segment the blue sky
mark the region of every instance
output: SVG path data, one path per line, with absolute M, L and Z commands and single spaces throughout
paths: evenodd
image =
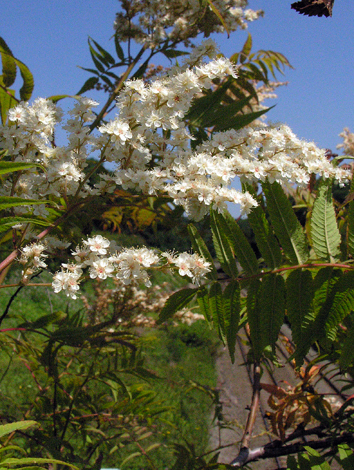
M 334 149 L 340 141 L 338 135 L 346 125 L 354 131 L 354 0 L 335 0 L 333 18 L 311 18 L 301 15 L 290 9 L 291 0 L 249 0 L 249 8 L 265 10 L 265 17 L 251 24 L 249 30 L 253 36 L 254 50 L 267 49 L 282 52 L 294 66 L 294 70 L 286 70 L 283 79 L 289 81 L 288 86 L 278 90 L 277 106 L 267 115 L 272 122 L 286 122 L 299 137 L 314 141 L 321 147 Z M 64 93 L 73 94 L 78 91 L 89 75 L 76 66 L 92 67 L 86 39 L 91 36 L 104 47 L 113 52 L 113 43 L 109 39 L 113 32 L 112 25 L 118 6 L 117 0 L 80 0 L 65 2 L 57 0 L 13 0 L 10 8 L 3 3 L 0 33 L 12 50 L 15 56 L 28 65 L 35 77 L 34 96 L 47 96 Z M 228 39 L 226 35 L 217 35 L 216 40 L 222 52 L 228 56 L 240 49 L 247 36 L 247 31 L 238 31 Z M 95 95 L 103 103 L 104 95 Z

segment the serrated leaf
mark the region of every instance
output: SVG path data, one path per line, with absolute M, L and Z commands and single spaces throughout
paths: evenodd
M 314 319 L 312 308 L 312 302 L 314 294 L 313 280 L 310 270 L 294 270 L 288 277 L 286 281 L 287 295 L 287 313 L 290 323 L 291 323 L 292 337 L 296 345 L 301 344 L 303 337 L 303 332 Z
M 272 106 L 261 111 L 253 112 L 235 116 L 235 117 L 223 122 L 218 125 L 216 125 L 214 131 L 216 132 L 225 131 L 231 129 L 238 130 L 248 125 L 272 109 L 275 106 Z
M 223 295 L 220 283 L 216 281 L 212 283 L 209 293 L 209 303 L 211 315 L 213 319 L 214 326 L 218 331 L 221 339 L 225 343 L 226 332 L 225 325 L 224 312 Z
M 283 277 L 277 274 L 272 274 L 264 277 L 261 286 L 260 292 L 259 313 L 261 320 L 260 331 L 261 329 L 261 343 L 263 348 L 269 346 L 273 347 L 278 338 L 280 329 L 284 321 L 285 309 L 285 283 Z
M 16 225 L 21 224 L 28 224 L 30 223 L 34 225 L 45 226 L 51 225 L 47 221 L 43 220 L 43 219 L 31 217 L 27 217 L 21 216 L 23 217 L 2 217 L 0 220 L 0 233 L 1 233 Z
M 209 293 L 208 289 L 204 286 L 200 286 L 198 290 L 197 295 L 197 300 L 199 307 L 200 310 L 206 320 L 209 324 L 209 326 L 212 322 L 212 319 L 209 302 Z
M 90 40 L 90 38 L 88 38 L 89 49 L 91 57 L 95 65 L 97 70 L 102 73 L 104 73 L 106 67 L 110 66 L 109 65 L 105 59 L 105 58 L 100 55 L 92 46 Z
M 235 360 L 235 354 L 236 338 L 239 326 L 241 306 L 240 301 L 240 289 L 238 281 L 234 280 L 228 284 L 223 293 L 224 313 L 225 324 L 227 344 L 232 364 Z
M 91 38 L 89 38 L 95 45 L 97 49 L 101 54 L 101 56 L 105 61 L 106 65 L 113 65 L 115 64 L 115 60 L 109 52 L 107 51 L 101 46 L 95 40 Z
M 40 425 L 37 422 L 32 420 L 27 420 L 29 421 L 22 421 L 10 423 L 4 425 L 0 425 L 0 437 L 2 437 L 13 432 L 20 430 L 28 429 L 29 427 L 38 426 Z
M 354 359 L 354 327 L 352 326 L 349 331 L 348 330 L 347 336 L 341 349 L 341 354 L 339 360 L 339 364 L 342 370 L 346 370 L 349 366 L 350 367 Z
M 294 456 L 289 455 L 287 459 L 287 470 L 300 470 L 300 469 L 296 460 Z
M 325 327 L 327 338 L 334 341 L 336 336 L 337 328 L 342 320 L 354 310 L 354 272 L 353 271 L 343 274 L 333 289 L 332 294 L 333 298 L 326 322 Z
M 244 63 L 246 59 L 247 59 L 251 51 L 252 47 L 252 37 L 250 33 L 248 33 L 248 36 L 246 41 L 243 46 L 242 50 L 240 52 L 240 63 Z
M 14 97 L 15 95 L 15 91 L 10 89 L 4 90 L 4 89 L 0 87 L 0 105 L 1 121 L 3 125 L 5 125 L 7 120 L 8 110 L 17 105 L 17 102 Z M 0 76 L 0 80 L 1 82 L 1 78 Z
M 331 267 L 327 267 L 318 271 L 313 283 L 314 287 L 314 293 L 311 310 L 309 313 L 309 321 L 308 325 L 303 325 L 303 329 L 301 337 L 296 350 L 293 356 L 296 360 L 298 366 L 302 364 L 305 356 L 313 343 L 323 336 L 325 331 L 324 328 L 333 299 L 333 289 L 340 280 L 342 273 L 340 270 L 335 270 Z M 314 321 L 310 320 L 311 312 L 313 312 Z
M 280 265 L 282 260 L 282 254 L 278 243 L 274 235 L 271 227 L 267 220 L 262 208 L 258 206 L 252 209 L 248 215 L 248 219 L 253 230 L 258 248 L 266 264 L 272 269 L 274 269 Z
M 262 355 L 263 349 L 262 339 L 261 334 L 261 324 L 262 320 L 260 316 L 260 299 L 259 294 L 261 283 L 258 279 L 253 279 L 250 283 L 248 288 L 246 306 L 247 304 L 247 317 L 250 330 L 250 334 L 253 352 L 255 361 L 259 361 Z
M 353 449 L 352 449 L 346 444 L 340 444 L 338 447 L 340 462 L 343 468 L 343 470 L 352 470 L 354 467 L 354 458 Z
M 22 101 L 28 101 L 31 97 L 33 92 L 34 86 L 34 80 L 33 75 L 25 64 L 16 58 L 14 59 L 16 64 L 20 70 L 21 76 L 23 81 L 23 85 L 19 91 L 20 97 Z
M 232 237 L 232 247 L 238 261 L 246 273 L 252 275 L 259 273 L 259 268 L 257 259 L 255 254 L 252 248 L 243 232 L 234 218 L 229 214 L 225 212 L 224 217 L 230 230 Z
M 214 246 L 217 257 L 225 273 L 226 273 L 232 278 L 237 277 L 238 271 L 235 258 L 232 247 L 234 246 L 231 240 L 231 234 L 228 226 L 225 220 L 222 215 L 211 209 L 210 215 L 211 227 Z
M 53 101 L 51 102 L 56 103 L 61 100 L 67 98 L 73 98 L 77 99 L 81 98 L 77 95 L 74 95 L 63 94 L 59 95 L 53 95 L 48 97 L 47 99 Z
M 6 174 L 17 171 L 24 170 L 31 168 L 38 167 L 44 170 L 45 170 L 44 166 L 38 163 L 34 163 L 14 162 L 10 162 L 0 161 L 0 174 Z
M 8 458 L 4 460 L 1 461 L 1 466 L 9 467 L 22 465 L 21 466 L 27 465 L 48 464 L 58 464 L 71 467 L 72 468 L 77 470 L 79 468 L 69 463 L 64 462 L 56 459 L 46 458 L 37 458 L 33 457 L 33 458 L 29 457 L 31 458 Z
M 200 98 L 194 100 L 186 116 L 190 126 L 198 127 L 201 126 L 204 121 L 209 119 L 210 112 L 213 115 L 213 110 L 218 107 L 226 94 L 231 80 L 227 80 L 222 86 L 218 87 L 215 91 L 211 92 Z
M 18 206 L 22 206 L 40 204 L 51 203 L 51 201 L 45 200 L 29 199 L 17 197 L 7 196 L 1 196 L 0 199 L 0 210 L 7 208 Z
M 161 52 L 166 57 L 169 59 L 173 59 L 183 55 L 189 55 L 189 53 L 185 51 L 179 51 L 175 49 L 162 49 Z
M 230 32 L 228 27 L 221 13 L 217 7 L 216 7 L 212 1 L 213 0 L 206 0 L 206 1 L 209 5 L 210 8 L 218 18 L 228 35 L 229 36 L 230 36 Z
M 349 203 L 348 212 L 348 217 L 347 221 L 348 225 L 348 251 L 353 257 L 354 255 L 354 199 L 352 198 Z M 350 193 L 354 193 L 354 179 L 353 177 L 350 188 Z
M 120 467 L 121 465 L 122 467 L 128 462 L 134 458 L 139 457 L 143 454 L 140 452 L 135 452 L 130 454 L 129 453 L 128 457 L 127 457 L 120 463 Z
M 332 181 L 328 182 L 323 182 L 320 187 L 313 208 L 311 220 L 311 236 L 314 250 L 319 258 L 327 261 L 333 263 L 337 260 L 340 254 L 340 245 L 341 239 L 336 220 L 335 212 L 332 199 Z
M 187 228 L 190 236 L 192 245 L 194 252 L 198 253 L 204 259 L 211 264 L 210 266 L 211 270 L 206 276 L 208 279 L 215 280 L 217 279 L 217 272 L 213 262 L 213 260 L 207 247 L 204 241 L 199 233 L 197 229 L 193 224 L 189 224 Z
M 215 126 L 215 130 L 223 129 L 227 124 L 228 126 L 230 121 L 235 118 L 236 114 L 241 111 L 244 107 L 248 105 L 252 98 L 251 96 L 238 100 L 233 100 L 230 104 L 226 105 L 219 104 L 219 105 L 214 107 L 206 114 L 199 116 L 198 125 L 204 128 L 207 128 Z
M 2 37 L 0 37 L 0 52 L 2 63 L 2 75 L 3 83 L 6 88 L 10 87 L 15 82 L 17 69 L 15 61 L 12 52 Z
M 198 289 L 196 288 L 186 288 L 178 291 L 171 295 L 168 299 L 164 306 L 159 315 L 158 322 L 160 324 L 164 322 L 173 316 L 176 312 L 180 310 L 190 303 L 196 294 Z
M 149 64 L 149 59 L 147 59 L 138 69 L 134 74 L 132 77 L 132 79 L 139 79 L 143 76 L 146 71 Z
M 90 78 L 86 80 L 84 84 L 81 88 L 77 93 L 77 95 L 80 95 L 94 88 L 97 83 L 99 82 L 99 78 L 97 77 L 90 77 Z
M 330 465 L 326 462 L 324 457 L 315 450 L 308 446 L 304 446 L 304 447 L 308 454 L 309 459 L 308 460 L 310 465 L 311 470 L 331 470 L 331 469 Z
M 290 202 L 280 185 L 274 181 L 273 185 L 265 181 L 262 185 L 267 201 L 267 207 L 275 233 L 279 240 L 286 256 L 294 264 L 304 264 L 308 257 L 308 251 L 306 239 L 301 225 L 295 215 Z
M 124 61 L 124 52 L 119 42 L 118 37 L 118 33 L 115 33 L 114 37 L 115 47 L 118 58 L 122 61 Z

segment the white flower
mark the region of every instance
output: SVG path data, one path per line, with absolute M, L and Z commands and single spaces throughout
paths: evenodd
M 182 276 L 187 276 L 191 278 L 194 283 L 199 284 L 200 280 L 210 271 L 210 263 L 206 261 L 197 254 L 181 253 L 174 261 L 175 265 L 179 268 L 179 274 Z
M 129 124 L 119 119 L 115 119 L 117 120 L 112 121 L 107 124 L 100 127 L 99 129 L 102 134 L 106 133 L 112 136 L 112 141 L 114 142 L 119 139 L 121 143 L 125 143 L 126 141 L 131 139 L 133 135 L 132 134 Z
M 73 299 L 77 299 L 77 292 L 79 289 L 79 282 L 80 274 L 76 272 L 62 271 L 55 274 L 53 278 L 52 286 L 55 293 L 58 293 L 63 290 L 66 291 L 67 296 L 69 296 Z
M 90 274 L 90 278 L 94 279 L 98 277 L 98 278 L 103 280 L 110 276 L 111 274 L 114 270 L 113 266 L 110 264 L 108 259 L 103 258 L 93 262 L 92 265 L 89 270 Z
M 107 253 L 107 249 L 110 245 L 110 241 L 100 235 L 98 235 L 90 239 L 89 237 L 87 241 L 83 241 L 84 244 L 88 246 L 91 251 L 98 254 L 104 255 Z

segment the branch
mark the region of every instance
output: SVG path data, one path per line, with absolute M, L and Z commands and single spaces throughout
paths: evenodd
M 296 443 L 285 446 L 278 440 L 259 448 L 253 449 L 247 449 L 247 458 L 240 465 L 239 460 L 240 454 L 236 459 L 231 462 L 231 465 L 235 467 L 240 467 L 245 464 L 256 460 L 272 458 L 294 454 L 305 451 L 305 447 L 310 447 L 313 449 L 324 449 L 333 448 L 344 443 L 354 443 L 354 435 L 351 433 L 346 433 L 338 437 L 330 437 L 320 440 L 309 441 L 305 443 Z M 240 452 L 241 454 L 242 448 Z
M 249 449 L 249 444 L 254 426 L 256 418 L 257 413 L 259 408 L 260 392 L 260 372 L 261 372 L 259 363 L 254 363 L 254 373 L 252 401 L 249 415 L 247 421 L 246 426 L 241 442 L 241 446 L 238 457 L 231 464 L 235 466 L 240 467 L 249 461 L 249 456 L 251 451 Z

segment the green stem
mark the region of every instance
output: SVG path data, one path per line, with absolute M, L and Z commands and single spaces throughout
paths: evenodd
M 103 117 L 107 111 L 109 107 L 118 95 L 126 80 L 129 76 L 131 72 L 136 65 L 147 48 L 146 43 L 141 49 L 137 55 L 120 79 L 116 87 L 113 92 L 110 96 L 100 112 L 94 121 L 90 126 L 91 133 L 100 123 Z

